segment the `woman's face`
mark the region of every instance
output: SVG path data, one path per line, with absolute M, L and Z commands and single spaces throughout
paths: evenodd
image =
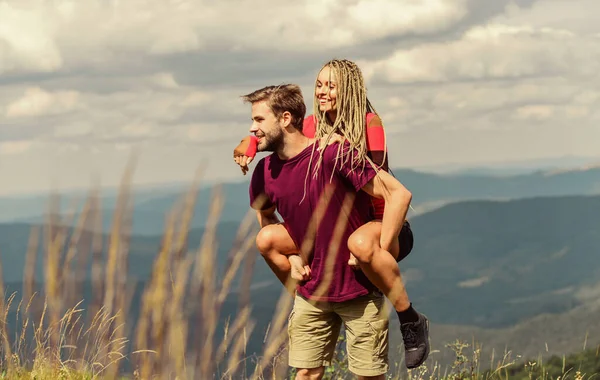
M 319 103 L 319 110 L 326 113 L 334 120 L 337 113 L 336 103 L 337 93 L 337 78 L 334 70 L 332 70 L 329 66 L 325 66 L 319 74 L 316 82 L 315 95 Z

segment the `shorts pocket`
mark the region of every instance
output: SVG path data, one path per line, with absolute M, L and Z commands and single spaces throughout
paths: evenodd
M 372 346 L 373 361 L 376 363 L 380 363 L 385 362 L 387 365 L 387 359 L 389 343 L 389 319 L 384 319 L 368 321 L 369 328 L 372 334 L 373 338 L 373 348 Z

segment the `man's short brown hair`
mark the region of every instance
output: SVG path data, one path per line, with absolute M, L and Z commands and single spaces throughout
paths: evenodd
M 287 111 L 291 113 L 292 119 L 291 124 L 297 129 L 302 131 L 304 118 L 306 113 L 306 108 L 300 87 L 294 84 L 285 84 L 277 86 L 266 86 L 242 97 L 243 100 L 252 104 L 258 102 L 267 100 L 267 105 L 278 119 Z

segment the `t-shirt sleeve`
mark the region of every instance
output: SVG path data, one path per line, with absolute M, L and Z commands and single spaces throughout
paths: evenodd
M 265 187 L 265 159 L 263 158 L 258 162 L 252 175 L 250 184 L 249 189 L 250 207 L 257 210 L 265 210 L 273 207 L 273 204 L 266 194 Z
M 347 140 L 341 147 L 339 143 L 332 144 L 326 147 L 323 154 L 323 161 L 324 165 L 328 165 L 329 169 L 334 171 L 334 174 L 338 174 L 352 185 L 357 192 L 361 190 L 365 185 L 377 175 L 377 171 L 367 160 L 359 161 L 354 161 L 357 154 L 356 149 L 351 149 Z

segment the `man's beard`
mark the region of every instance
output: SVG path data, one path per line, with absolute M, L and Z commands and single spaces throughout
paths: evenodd
M 270 134 L 266 134 L 263 138 L 263 142 L 258 147 L 258 151 L 267 151 L 274 152 L 278 150 L 282 147 L 283 143 L 283 132 L 279 130 Z

